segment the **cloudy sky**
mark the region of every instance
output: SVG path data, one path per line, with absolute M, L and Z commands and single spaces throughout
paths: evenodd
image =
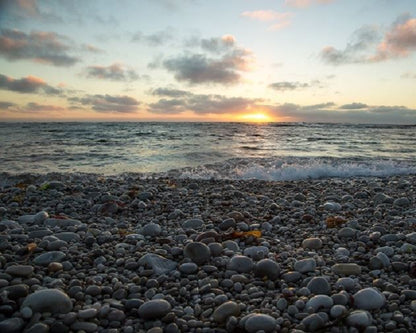
M 126 120 L 257 121 L 280 121 L 390 123 L 416 124 L 416 0 L 136 0 L 0 0 L 0 120 Z

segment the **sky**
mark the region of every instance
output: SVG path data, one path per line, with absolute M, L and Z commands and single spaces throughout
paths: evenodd
M 136 0 L 0 0 L 0 121 L 258 121 L 375 123 L 416 124 L 416 0 Z

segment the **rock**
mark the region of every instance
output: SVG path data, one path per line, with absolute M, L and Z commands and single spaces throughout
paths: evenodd
M 156 300 L 151 300 L 146 302 L 139 307 L 138 312 L 139 315 L 142 319 L 149 320 L 159 319 L 163 317 L 171 310 L 171 306 L 170 303 L 165 300 L 161 299 L 154 299 Z
M 57 262 L 51 262 L 48 266 L 48 271 L 53 273 L 63 270 L 63 265 L 61 263 Z
M 191 219 L 189 219 L 183 222 L 182 224 L 182 228 L 186 230 L 187 229 L 196 229 L 196 230 L 201 228 L 204 226 L 204 222 L 201 219 L 195 218 Z
M 357 311 L 353 311 L 347 318 L 346 321 L 347 325 L 352 326 L 357 328 L 361 328 L 361 329 L 371 325 L 372 323 L 372 317 L 370 313 L 366 311 L 360 310 L 355 310 Z
M 338 237 L 341 238 L 351 238 L 355 237 L 357 231 L 355 229 L 348 227 L 343 227 L 345 228 L 341 228 L 338 232 Z
M 231 270 L 236 271 L 240 273 L 247 273 L 251 271 L 253 269 L 254 265 L 252 259 L 246 256 L 240 255 L 234 255 L 230 260 L 227 268 Z
M 227 218 L 220 223 L 219 228 L 220 230 L 225 231 L 229 229 L 230 228 L 235 228 L 236 224 L 236 221 L 232 218 Z
M 43 224 L 44 221 L 49 217 L 48 213 L 44 211 L 41 211 L 34 215 L 34 223 L 37 224 Z
M 314 277 L 308 282 L 307 287 L 310 291 L 312 293 L 316 295 L 320 294 L 329 295 L 331 290 L 331 288 L 326 278 L 322 277 Z
M 330 316 L 333 318 L 338 318 L 345 314 L 348 310 L 347 309 L 344 305 L 335 305 L 331 307 L 330 312 Z
M 231 316 L 239 317 L 240 313 L 240 308 L 238 304 L 232 301 L 229 301 L 222 304 L 215 309 L 213 313 L 213 318 L 215 322 L 220 323 L 224 323 Z
M 303 239 L 302 246 L 304 248 L 314 249 L 318 249 L 322 248 L 322 240 L 318 238 L 308 238 L 304 240 Z
M 341 210 L 342 208 L 342 207 L 339 203 L 335 202 L 326 202 L 323 206 L 324 210 L 326 210 L 332 212 L 337 212 Z
M 305 304 L 306 309 L 311 308 L 316 312 L 317 310 L 321 308 L 326 308 L 328 309 L 333 306 L 333 302 L 332 298 L 326 295 L 316 295 L 307 301 L 306 306 Z
M 147 253 L 140 258 L 138 262 L 139 265 L 146 266 L 144 265 L 150 266 L 155 274 L 160 275 L 164 274 L 175 269 L 177 265 L 177 263 L 176 262 L 165 258 L 159 255 L 151 253 Z
M 393 248 L 389 246 L 382 246 L 384 247 L 380 247 L 375 250 L 376 253 L 382 252 L 383 253 L 389 257 L 393 256 L 395 252 Z
M 246 320 L 245 319 L 244 327 L 246 331 L 250 333 L 254 333 L 260 331 L 264 332 L 266 333 L 275 331 L 276 327 L 276 320 L 272 317 L 266 314 L 250 314 Z
M 262 259 L 269 254 L 269 250 L 267 247 L 263 246 L 252 246 L 250 247 L 245 248 L 243 254 L 246 256 L 253 258 L 254 260 L 258 260 Z
M 15 300 L 21 298 L 21 297 L 25 297 L 28 295 L 29 291 L 29 286 L 25 284 L 17 284 L 13 285 L 7 286 L 1 289 L 2 293 L 4 290 L 7 294 L 9 299 Z
M 64 314 L 70 312 L 72 309 L 72 303 L 68 295 L 57 289 L 43 289 L 35 292 L 26 297 L 22 304 L 22 308 L 26 307 L 30 307 L 34 312 L 44 312 L 59 313 Z
M 153 237 L 158 236 L 161 232 L 161 226 L 158 224 L 151 222 L 147 224 L 141 229 L 141 234 L 145 236 L 149 236 Z
M 22 277 L 26 277 L 30 276 L 33 272 L 34 270 L 33 266 L 27 265 L 14 265 L 7 267 L 5 271 L 8 274 L 15 276 Z
M 406 234 L 406 241 L 409 243 L 416 245 L 416 232 L 411 232 L 413 233 Z
M 96 317 L 98 310 L 95 308 L 89 308 L 87 309 L 79 310 L 77 316 L 77 317 L 81 319 L 86 320 Z
M 409 199 L 405 197 L 400 197 L 402 198 L 395 199 L 393 203 L 393 206 L 397 207 L 402 208 L 410 206 L 410 203 Z
M 98 325 L 92 322 L 86 322 L 76 321 L 71 325 L 71 329 L 74 331 L 78 331 L 90 333 L 88 332 L 96 332 L 98 329 Z
M 311 332 L 316 331 L 324 327 L 325 323 L 323 319 L 320 315 L 316 314 L 310 314 L 310 315 L 304 318 L 301 323 L 305 328 L 305 329 L 307 332 Z
M 294 267 L 295 271 L 302 273 L 312 272 L 314 271 L 316 267 L 316 263 L 315 259 L 311 258 L 307 258 L 305 259 L 299 260 L 295 262 Z
M 366 288 L 361 290 L 354 294 L 353 299 L 354 297 L 354 306 L 359 309 L 368 310 L 372 310 L 379 309 L 384 306 L 386 300 L 384 295 L 377 290 L 373 288 Z
M 15 333 L 19 333 L 21 332 L 23 328 L 25 323 L 24 322 L 21 318 L 8 318 L 10 319 L 6 319 L 0 322 L 0 332 Z
M 278 278 L 280 274 L 280 266 L 274 261 L 270 259 L 263 259 L 256 263 L 254 270 L 256 275 L 260 277 L 266 277 L 271 280 L 274 280 Z
M 199 265 L 203 264 L 209 261 L 211 256 L 210 250 L 208 246 L 205 244 L 201 242 L 191 242 L 186 245 L 184 249 L 184 256 L 189 258 L 195 263 Z
M 73 232 L 63 232 L 55 234 L 55 238 L 56 237 L 59 239 L 69 243 L 72 242 L 76 242 L 80 241 L 80 237 L 77 233 Z
M 34 325 L 30 326 L 31 327 L 23 332 L 27 333 L 49 333 L 50 329 L 49 326 L 44 323 L 35 323 Z
M 335 285 L 337 287 L 341 286 L 346 290 L 352 290 L 355 286 L 355 281 L 351 278 L 347 277 L 343 277 L 338 279 Z
M 179 266 L 179 270 L 181 273 L 188 274 L 192 274 L 197 272 L 198 270 L 198 266 L 194 263 L 184 263 Z
M 341 275 L 357 275 L 357 276 L 361 274 L 361 268 L 359 265 L 352 263 L 340 263 L 332 266 L 331 268 L 334 274 Z
M 66 256 L 64 252 L 60 251 L 52 251 L 41 254 L 35 258 L 34 257 L 33 263 L 37 264 L 38 265 L 48 266 L 51 262 L 59 262 L 63 260 Z
M 82 225 L 82 222 L 78 220 L 70 219 L 63 219 L 51 218 L 47 218 L 44 222 L 45 225 L 49 227 L 59 227 L 78 226 Z

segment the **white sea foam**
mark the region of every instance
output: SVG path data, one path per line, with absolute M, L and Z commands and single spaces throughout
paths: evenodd
M 234 159 L 226 162 L 192 168 L 187 168 L 179 172 L 180 178 L 203 179 L 247 179 L 274 180 L 278 181 L 308 179 L 316 179 L 336 177 L 340 178 L 353 177 L 382 177 L 395 175 L 416 174 L 416 165 L 412 165 L 408 162 L 404 162 L 389 160 L 359 160 L 327 158 L 307 158 L 285 157 L 286 158 L 268 159 Z

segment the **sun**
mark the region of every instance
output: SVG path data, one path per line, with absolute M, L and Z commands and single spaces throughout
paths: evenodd
M 251 113 L 242 115 L 238 117 L 240 120 L 248 122 L 268 122 L 272 121 L 272 118 L 268 115 L 264 113 L 258 112 L 254 113 Z

